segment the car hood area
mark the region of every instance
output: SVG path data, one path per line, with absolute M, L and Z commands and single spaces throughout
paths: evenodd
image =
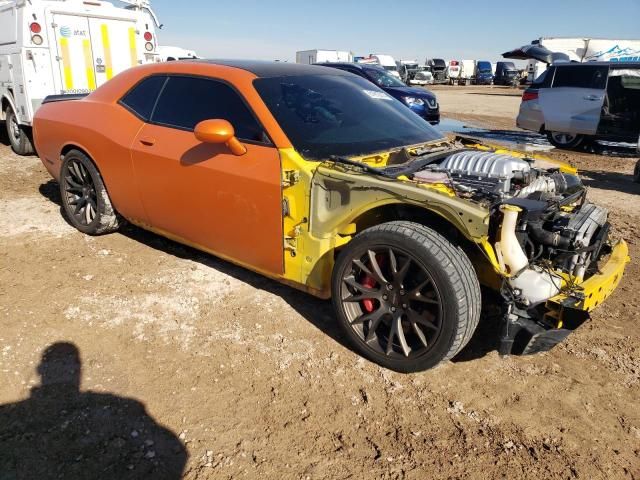
M 432 100 L 435 99 L 435 95 L 432 93 L 423 89 L 412 87 L 385 87 L 384 90 L 394 96 L 410 96 Z

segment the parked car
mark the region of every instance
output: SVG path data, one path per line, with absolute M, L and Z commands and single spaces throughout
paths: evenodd
M 491 85 L 493 81 L 493 75 L 491 62 L 487 61 L 477 61 L 475 67 L 475 71 L 473 79 L 473 83 L 480 85 Z
M 547 134 L 549 141 L 558 148 L 575 148 L 591 140 L 597 139 L 622 142 L 636 142 L 640 133 L 640 63 L 624 62 L 590 62 L 588 63 L 555 63 L 542 73 L 523 94 L 517 124 L 521 128 Z
M 349 340 L 362 355 L 386 367 L 405 372 L 426 369 L 454 356 L 470 340 L 479 320 L 481 308 L 480 281 L 502 294 L 506 301 L 500 349 L 504 354 L 522 347 L 524 353 L 550 348 L 584 320 L 585 313 L 601 303 L 616 287 L 626 266 L 627 244 L 608 240 L 607 211 L 586 201 L 586 192 L 574 170 L 564 164 L 550 170 L 530 163 L 527 155 L 494 150 L 463 139 L 453 142 L 368 80 L 335 68 L 273 62 L 191 60 L 145 65 L 127 70 L 84 98 L 47 97 L 34 120 L 35 144 L 43 164 L 60 185 L 62 209 L 70 224 L 90 236 L 117 231 L 123 220 L 213 254 L 323 298 L 332 298 L 337 320 Z
M 349 72 L 364 78 L 373 83 L 393 97 L 399 100 L 413 111 L 432 124 L 438 124 L 440 120 L 439 106 L 435 94 L 422 88 L 417 88 L 408 86 L 381 68 L 375 65 L 360 64 L 352 63 L 332 63 L 328 64 L 317 64 Z
M 434 78 L 434 83 L 445 83 L 448 81 L 447 68 L 447 64 L 444 59 L 438 58 L 426 58 L 425 65 L 430 68 L 431 71 Z
M 515 66 L 514 62 L 507 62 L 501 61 L 496 63 L 496 70 L 493 82 L 496 85 L 517 85 L 518 81 L 518 71 Z
M 409 85 L 428 85 L 434 83 L 434 79 L 429 67 L 422 66 L 418 66 L 417 70 L 413 78 L 409 80 Z
M 399 62 L 397 62 L 398 68 L 400 73 L 401 79 L 406 85 L 411 85 L 411 82 L 415 76 L 415 75 L 420 69 L 418 62 L 414 60 L 402 60 Z

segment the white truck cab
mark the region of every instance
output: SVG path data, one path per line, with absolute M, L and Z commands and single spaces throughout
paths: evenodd
M 400 77 L 397 64 L 395 60 L 391 55 L 381 54 L 371 54 L 369 56 L 359 60 L 359 63 L 364 63 L 375 64 L 379 65 L 386 70 L 392 75 L 399 79 Z
M 157 21 L 147 0 L 126 0 L 127 6 L 121 9 L 109 2 L 94 0 L 0 0 L 0 120 L 5 120 L 10 141 L 15 152 L 23 155 L 33 152 L 30 136 L 30 128 L 34 114 L 46 96 L 89 93 L 120 72 L 133 66 L 158 61 L 156 31 Z

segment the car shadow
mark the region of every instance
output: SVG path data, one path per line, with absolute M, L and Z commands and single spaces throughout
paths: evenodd
M 5 121 L 0 121 L 0 144 L 7 146 L 10 146 L 10 142 L 6 129 L 6 125 Z
M 579 169 L 579 173 L 584 185 L 604 190 L 610 190 L 630 194 L 640 195 L 640 184 L 634 182 L 633 175 L 615 172 L 597 171 Z
M 41 385 L 31 388 L 28 399 L 0 405 L 0 479 L 36 479 L 59 478 L 119 480 L 147 479 L 178 480 L 182 476 L 188 456 L 186 449 L 175 433 L 156 422 L 139 400 L 109 393 L 81 390 L 82 363 L 78 346 L 68 342 L 57 342 L 44 349 L 37 370 Z
M 360 355 L 353 347 L 339 327 L 330 300 L 323 300 L 224 260 L 171 240 L 133 225 L 127 223 L 119 230 L 120 234 L 154 249 L 175 257 L 196 262 L 236 279 L 253 287 L 282 298 L 287 304 L 319 330 L 347 349 L 359 356 Z M 453 361 L 466 361 L 481 357 L 493 350 L 497 350 L 497 323 L 491 321 L 487 322 L 482 317 L 479 326 L 468 345 L 458 355 Z M 58 205 L 65 221 L 70 224 L 62 207 L 58 183 L 52 179 L 40 186 L 39 191 L 44 197 Z M 493 301 L 494 297 L 483 291 L 483 298 Z

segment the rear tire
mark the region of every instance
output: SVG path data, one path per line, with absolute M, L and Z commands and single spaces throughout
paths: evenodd
M 116 231 L 122 223 L 122 219 L 115 211 L 99 171 L 87 155 L 76 149 L 70 151 L 65 155 L 60 174 L 60 190 L 64 212 L 70 223 L 81 232 L 91 235 L 101 235 Z
M 465 253 L 439 234 L 427 227 L 412 222 L 396 221 L 372 227 L 357 235 L 340 253 L 332 273 L 332 300 L 339 324 L 357 351 L 370 360 L 386 368 L 405 373 L 425 370 L 453 357 L 467 344 L 478 324 L 481 307 L 480 287 L 474 268 Z
M 5 112 L 7 134 L 14 152 L 19 155 L 23 156 L 33 154 L 34 150 L 30 137 L 28 128 L 19 124 L 17 117 L 11 106 L 9 104 Z
M 562 149 L 574 149 L 580 146 L 586 142 L 586 136 L 579 134 L 573 134 L 561 132 L 547 131 L 547 137 L 549 141 L 554 147 Z

